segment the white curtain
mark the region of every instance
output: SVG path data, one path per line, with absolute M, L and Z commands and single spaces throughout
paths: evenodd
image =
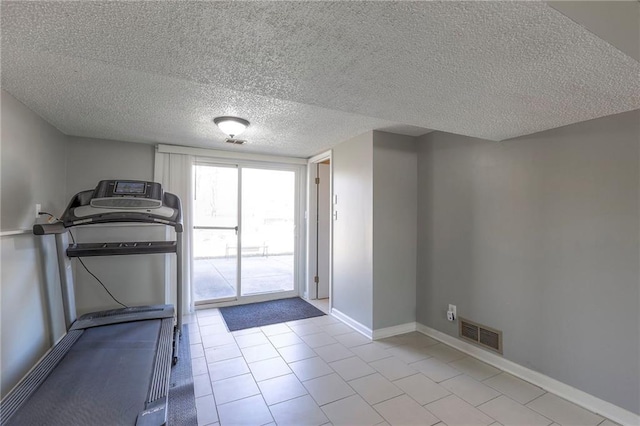
M 183 313 L 194 312 L 191 281 L 191 256 L 192 214 L 193 195 L 192 176 L 193 156 L 185 154 L 164 153 L 156 151 L 154 173 L 154 181 L 161 183 L 165 191 L 176 195 L 181 199 L 184 230 L 183 235 Z M 177 300 L 176 293 L 176 255 L 166 255 L 165 270 L 165 298 L 173 303 Z M 168 238 L 175 239 L 174 229 L 167 228 Z

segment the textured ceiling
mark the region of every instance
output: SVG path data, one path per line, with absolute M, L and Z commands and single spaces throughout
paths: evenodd
M 142 142 L 160 142 L 307 157 L 367 130 L 380 129 L 419 136 L 432 129 L 496 140 L 501 140 L 616 113 L 640 108 L 640 63 L 541 2 L 15 2 L 2 1 L 2 87 L 66 134 Z M 249 143 L 241 148 L 222 144 L 223 136 L 210 121 L 216 115 L 240 115 L 253 123 L 243 136 Z

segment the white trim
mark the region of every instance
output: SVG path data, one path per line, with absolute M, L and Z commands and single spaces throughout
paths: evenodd
M 331 160 L 332 150 L 329 150 L 322 153 L 316 155 L 312 157 L 307 160 L 307 164 L 310 164 L 320 162 L 327 160 Z
M 245 304 L 262 302 L 289 298 L 298 297 L 297 291 L 293 290 L 292 291 L 268 293 L 255 295 L 242 296 L 239 300 L 234 297 L 228 298 L 218 302 L 210 301 L 203 301 L 195 303 L 195 310 L 200 310 L 230 306 L 243 305 Z
M 395 326 L 378 329 L 373 330 L 373 339 L 376 340 L 407 333 L 411 332 L 416 331 L 416 322 L 412 322 L 410 323 L 402 324 Z
M 19 230 L 0 231 L 0 237 L 11 236 L 19 235 L 32 234 L 32 229 L 17 229 Z
M 334 308 L 330 308 L 330 314 L 342 322 L 361 334 L 370 339 L 372 339 L 372 330 L 355 320 L 345 314 Z
M 586 409 L 622 425 L 640 425 L 640 415 L 631 412 L 543 374 L 535 371 L 490 352 L 417 322 L 417 331 L 455 348 L 499 369 L 511 374 L 565 399 Z
M 316 231 L 310 220 L 311 212 L 316 206 L 315 197 L 317 189 L 314 181 L 316 176 L 312 174 L 312 165 L 329 159 L 329 186 L 330 208 L 330 215 L 333 215 L 333 167 L 332 150 L 327 150 L 308 159 L 307 168 L 307 194 L 306 211 L 304 216 L 307 241 L 306 242 L 306 262 L 305 289 L 309 297 L 318 298 L 318 294 L 312 291 L 313 277 L 312 271 L 315 270 L 316 254 L 316 250 L 314 246 L 317 239 Z M 328 278 L 329 292 L 329 311 L 332 311 L 333 303 L 333 220 L 330 216 L 329 221 L 329 274 Z
M 163 153 L 181 154 L 190 155 L 201 157 L 211 157 L 229 159 L 240 161 L 250 161 L 273 162 L 302 165 L 307 165 L 307 160 L 306 159 L 294 157 L 285 157 L 270 155 L 257 154 L 237 152 L 182 146 L 160 144 L 156 147 L 158 152 Z

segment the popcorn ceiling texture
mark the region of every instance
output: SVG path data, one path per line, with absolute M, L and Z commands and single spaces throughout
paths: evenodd
M 432 129 L 495 140 L 511 138 L 590 119 L 640 108 L 640 64 L 545 4 L 538 2 L 241 2 L 2 2 L 2 87 L 67 134 L 143 142 L 156 142 L 219 147 L 224 137 L 211 122 L 212 116 L 232 114 L 248 118 L 253 124 L 243 136 L 251 142 L 241 148 L 228 146 L 222 148 L 307 157 L 369 129 L 385 129 L 416 136 Z

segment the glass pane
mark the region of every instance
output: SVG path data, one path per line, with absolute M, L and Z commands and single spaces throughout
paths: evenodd
M 193 282 L 194 288 L 194 301 L 200 301 L 236 297 L 237 269 L 237 261 L 236 252 L 237 238 L 235 231 L 194 229 L 194 241 Z
M 202 301 L 236 297 L 237 269 L 237 236 L 234 229 L 194 229 L 193 236 L 193 281 L 195 302 Z M 235 227 L 238 223 L 237 209 L 238 205 L 237 168 L 202 165 L 195 165 L 194 170 L 194 226 L 219 227 Z
M 238 223 L 237 207 L 238 187 L 237 168 L 202 165 L 195 165 L 194 170 L 194 226 L 236 227 Z
M 295 172 L 285 171 L 242 168 L 242 247 L 241 272 L 242 280 L 241 291 L 243 295 L 294 290 L 295 206 Z

